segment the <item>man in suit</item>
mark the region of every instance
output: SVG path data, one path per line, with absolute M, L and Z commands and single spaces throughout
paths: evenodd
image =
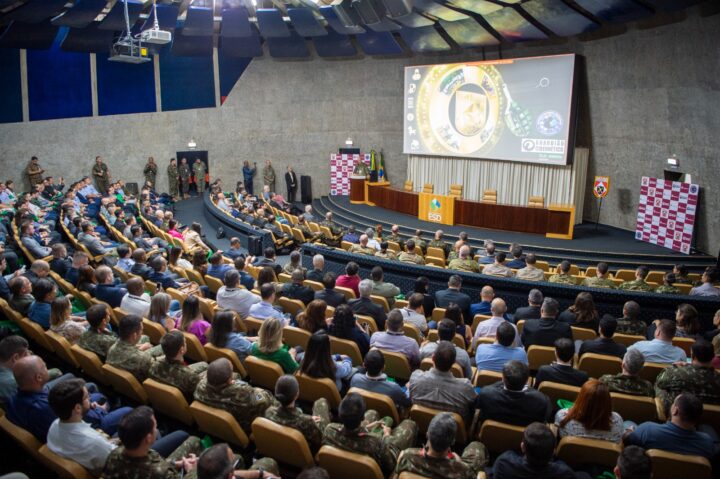
M 528 306 L 517 308 L 513 317 L 513 322 L 517 323 L 519 320 L 538 319 L 541 317 L 541 306 L 543 303 L 543 295 L 541 291 L 537 289 L 531 289 L 528 296 Z
M 529 375 L 529 367 L 517 360 L 513 360 L 506 363 L 502 371 L 502 381 L 482 388 L 475 402 L 475 406 L 481 410 L 481 421 L 488 419 L 519 426 L 527 426 L 534 422 L 545 423 L 551 421 L 553 406 L 547 396 L 532 388 L 526 388 Z
M 303 286 L 304 274 L 301 269 L 296 269 L 291 274 L 292 281 L 283 285 L 282 290 L 282 295 L 290 299 L 298 299 L 306 306 L 314 299 L 315 293 L 310 287 Z
M 313 266 L 312 270 L 308 271 L 307 275 L 307 279 L 313 281 L 320 282 L 324 282 L 324 257 L 320 254 L 314 255 L 312 260 Z
M 261 259 L 257 259 L 252 265 L 258 268 L 262 268 L 268 266 L 274 269 L 277 276 L 282 272 L 282 267 L 275 262 L 275 249 L 271 247 L 264 248 L 264 257 Z
M 95 271 L 95 275 L 98 282 L 95 291 L 95 297 L 99 300 L 106 302 L 113 308 L 120 307 L 121 302 L 127 291 L 125 288 L 116 286 L 114 283 L 114 279 L 112 271 L 109 267 L 103 265 L 98 267 Z
M 170 273 L 167 273 L 167 260 L 160 255 L 156 255 L 150 262 L 151 267 L 153 271 L 148 278 L 149 280 L 154 282 L 163 287 L 163 289 L 172 288 L 178 289 L 182 287 L 174 278 Z
M 627 349 L 625 345 L 616 342 L 612 339 L 617 327 L 617 320 L 610 315 L 604 315 L 600 321 L 599 327 L 600 337 L 596 339 L 584 341 L 579 350 L 579 355 L 581 358 L 583 354 L 590 353 L 613 356 L 623 359 Z
M 556 321 L 559 310 L 559 305 L 557 301 L 550 297 L 546 297 L 543 302 L 541 309 L 541 315 L 540 319 L 534 319 L 526 320 L 521 334 L 522 344 L 526 347 L 533 345 L 550 346 L 554 346 L 555 341 L 560 338 L 565 338 L 572 339 L 572 331 L 570 325 L 567 323 Z
M 448 289 L 436 292 L 435 296 L 436 306 L 442 308 L 447 308 L 450 303 L 455 303 L 462 309 L 464 318 L 466 322 L 470 321 L 471 323 L 473 317 L 471 316 L 470 311 L 471 300 L 468 295 L 460 291 L 462 284 L 462 278 L 458 275 L 451 275 L 448 281 Z
M 349 301 L 348 304 L 354 313 L 362 315 L 367 315 L 373 318 L 375 321 L 379 331 L 383 331 L 385 328 L 386 314 L 383 307 L 372 302 L 370 298 L 373 288 L 373 282 L 369 278 L 361 281 L 358 287 L 360 295 L 360 297 Z
M 371 278 L 373 282 L 373 289 L 372 294 L 386 298 L 391 309 L 395 302 L 395 297 L 401 293 L 400 289 L 395 285 L 384 281 L 384 274 L 382 268 L 379 266 L 375 266 L 371 271 Z
M 522 258 L 523 254 L 523 249 L 521 245 L 517 244 L 513 244 L 511 248 L 510 252 L 513 257 L 512 260 L 505 264 L 508 268 L 515 269 L 520 269 L 525 267 L 527 262 Z
M 581 387 L 589 378 L 588 373 L 573 368 L 573 357 L 575 352 L 573 340 L 566 338 L 560 338 L 554 342 L 556 361 L 549 365 L 545 365 L 541 366 L 535 378 L 534 387 L 538 388 L 542 382 L 547 381 Z
M 295 200 L 295 196 L 297 189 L 297 177 L 292 167 L 293 166 L 288 166 L 287 171 L 285 175 L 286 187 L 287 185 L 288 201 L 292 204 Z
M 314 292 L 314 299 L 325 301 L 328 306 L 336 307 L 346 302 L 345 296 L 341 293 L 335 290 L 336 282 L 336 276 L 334 272 L 329 272 L 324 275 L 322 282 L 325 288 L 325 289 Z

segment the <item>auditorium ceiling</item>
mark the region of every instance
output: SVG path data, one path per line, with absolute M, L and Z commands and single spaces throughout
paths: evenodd
M 404 55 L 423 53 L 452 52 L 533 41 L 549 41 L 605 30 L 613 32 L 626 23 L 678 12 L 707 0 L 335 0 L 336 5 L 325 5 L 333 0 L 198 0 L 169 1 L 158 1 L 157 16 L 160 28 L 173 33 L 173 42 L 164 46 L 150 46 L 152 54 L 164 49 L 177 56 L 212 56 L 214 46 L 224 56 L 245 58 L 267 55 L 274 58 L 310 58 L 316 55 L 322 58 Z M 107 53 L 124 28 L 123 1 L 117 0 L 0 0 L 0 48 L 49 49 L 56 41 L 64 51 Z M 128 0 L 128 10 L 132 31 L 137 34 L 153 25 L 152 1 Z

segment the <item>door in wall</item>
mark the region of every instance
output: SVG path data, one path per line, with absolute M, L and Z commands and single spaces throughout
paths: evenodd
M 189 191 L 191 195 L 197 195 L 197 181 L 204 181 L 207 190 L 208 181 L 210 176 L 208 151 L 194 150 L 190 150 L 188 151 L 180 151 L 176 152 L 176 156 L 179 165 L 181 158 L 186 158 L 191 171 L 191 181 Z M 205 163 L 206 170 L 206 174 L 205 178 L 196 179 L 194 176 L 193 163 L 198 159 Z

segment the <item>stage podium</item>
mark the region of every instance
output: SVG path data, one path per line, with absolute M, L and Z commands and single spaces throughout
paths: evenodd
M 420 220 L 449 225 L 454 225 L 454 212 L 455 196 L 441 195 L 421 192 L 419 194 L 418 217 Z
M 366 200 L 366 188 L 365 184 L 367 180 L 365 175 L 356 175 L 354 174 L 350 176 L 350 202 L 353 204 L 365 204 Z

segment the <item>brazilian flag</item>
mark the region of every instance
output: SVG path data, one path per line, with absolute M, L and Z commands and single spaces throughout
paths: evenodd
M 380 181 L 387 181 L 387 178 L 385 174 L 385 170 L 384 157 L 382 152 L 382 150 L 380 154 L 379 169 L 378 176 Z
M 376 162 L 375 160 L 376 154 L 375 150 L 371 150 L 371 155 L 370 153 L 371 158 L 370 171 L 375 171 L 376 169 Z

